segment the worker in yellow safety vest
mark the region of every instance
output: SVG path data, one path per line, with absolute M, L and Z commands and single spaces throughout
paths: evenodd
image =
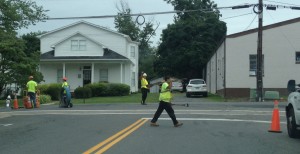
M 30 98 L 30 102 L 33 103 L 33 107 L 36 108 L 37 108 L 36 103 L 36 92 L 35 94 L 36 90 L 37 84 L 33 79 L 33 76 L 29 76 L 29 80 L 26 85 L 28 91 L 27 95 L 28 94 Z
M 146 80 L 147 74 L 145 73 L 143 73 L 141 79 L 141 87 L 142 97 L 141 104 L 143 105 L 147 105 L 145 101 L 146 101 L 148 90 L 149 92 L 149 85 L 147 79 Z
M 172 120 L 173 122 L 174 127 L 178 127 L 183 125 L 183 123 L 177 121 L 176 118 L 175 113 L 172 107 L 171 101 L 172 99 L 172 95 L 170 90 L 172 86 L 172 83 L 170 77 L 169 78 L 168 76 L 164 77 L 164 81 L 165 80 L 161 87 L 161 89 L 159 97 L 159 105 L 155 114 L 152 120 L 151 121 L 150 126 L 160 126 L 156 123 L 158 119 L 163 111 L 163 110 L 167 110 L 166 111 Z

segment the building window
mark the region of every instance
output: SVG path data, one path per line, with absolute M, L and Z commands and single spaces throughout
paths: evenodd
M 250 60 L 249 67 L 250 65 L 249 74 L 251 76 L 256 76 L 257 72 L 256 74 L 257 68 L 257 55 L 249 55 L 249 62 Z M 264 55 L 262 55 L 262 74 L 264 74 Z
M 71 40 L 71 50 L 74 51 L 82 51 L 86 50 L 86 40 Z
M 296 56 L 295 54 L 296 58 L 296 64 L 300 64 L 300 51 L 296 52 Z
M 108 69 L 100 69 L 100 77 L 99 81 L 102 82 L 108 82 Z
M 58 69 L 57 72 L 57 83 L 61 83 L 62 82 L 63 74 L 63 69 Z
M 132 72 L 131 81 L 131 86 L 134 87 L 135 87 L 135 81 L 136 83 L 135 76 L 135 72 Z
M 133 58 L 135 58 L 135 47 L 133 46 L 131 46 L 130 56 Z

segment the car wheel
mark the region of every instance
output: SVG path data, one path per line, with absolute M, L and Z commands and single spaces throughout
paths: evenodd
M 204 95 L 202 96 L 207 97 L 208 95 L 208 93 L 204 93 Z
M 294 138 L 296 138 L 298 134 L 298 131 L 296 127 L 295 116 L 293 108 L 291 108 L 288 110 L 287 123 L 287 128 L 289 137 Z

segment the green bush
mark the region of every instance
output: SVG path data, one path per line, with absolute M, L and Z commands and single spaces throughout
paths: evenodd
M 88 98 L 92 97 L 92 92 L 91 88 L 87 87 L 79 87 L 75 89 L 74 93 L 76 98 Z
M 37 87 L 38 90 L 40 90 L 40 94 L 46 94 L 49 86 L 49 84 L 39 84 Z
M 40 95 L 39 98 L 40 98 L 40 102 L 41 104 L 50 103 L 51 101 L 51 96 L 49 95 Z
M 85 86 L 88 87 L 92 90 L 92 95 L 93 97 L 106 96 L 107 94 L 108 84 L 106 83 L 92 83 L 94 84 L 89 84 Z
M 129 95 L 130 91 L 130 87 L 129 86 L 125 84 L 113 83 L 105 83 L 101 82 L 99 83 L 95 83 L 87 85 L 92 91 L 92 95 L 93 97 L 106 96 L 122 96 Z
M 59 100 L 60 95 L 61 91 L 62 88 L 60 83 L 53 83 L 48 85 L 50 86 L 48 87 L 45 94 L 47 94 L 51 96 L 52 100 Z
M 122 96 L 129 95 L 130 91 L 130 87 L 128 85 L 124 84 L 111 83 L 113 84 L 109 84 L 108 92 L 108 96 Z

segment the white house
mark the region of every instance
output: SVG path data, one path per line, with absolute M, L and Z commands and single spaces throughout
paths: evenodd
M 78 87 L 84 86 L 85 84 L 98 82 L 121 83 L 129 85 L 132 92 L 138 91 L 138 47 L 139 43 L 132 41 L 130 37 L 112 30 L 85 21 L 81 21 L 70 25 L 51 31 L 40 36 L 41 44 L 40 71 L 44 77 L 45 83 L 62 83 L 62 77 L 67 77 L 72 91 Z
M 207 64 L 206 71 L 206 78 L 208 90 L 210 92 L 219 94 L 225 97 L 249 97 L 251 89 L 256 89 L 256 57 L 257 53 L 258 29 L 252 29 L 250 30 L 230 35 L 229 35 L 224 39 L 219 47 Z M 287 84 L 289 79 L 295 79 L 297 83 L 300 83 L 300 18 L 294 19 L 266 26 L 263 27 L 263 46 L 262 50 L 263 58 L 263 85 L 264 91 L 279 91 L 281 96 L 283 95 L 287 95 Z

